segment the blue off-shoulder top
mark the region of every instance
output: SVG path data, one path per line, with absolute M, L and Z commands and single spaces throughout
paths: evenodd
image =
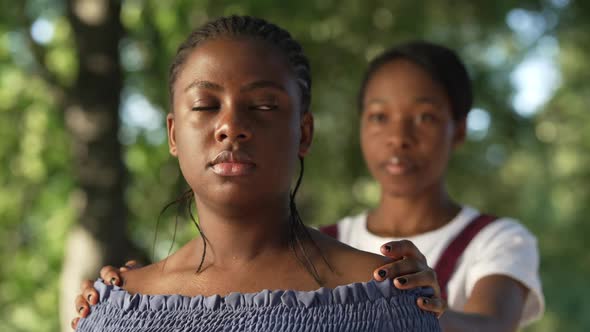
M 143 332 L 260 331 L 270 331 L 287 332 L 294 331 L 317 332 L 376 331 L 399 332 L 435 332 L 440 331 L 438 320 L 432 313 L 422 311 L 416 304 L 417 296 L 432 296 L 432 289 L 426 288 L 407 290 L 400 290 L 394 287 L 391 281 L 358 283 L 339 286 L 333 289 L 323 288 L 314 291 L 266 290 L 255 293 L 232 293 L 224 297 L 218 295 L 189 297 L 178 295 L 153 295 L 131 294 L 121 288 L 104 284 L 101 280 L 97 280 L 94 285 L 100 296 L 99 303 L 91 307 L 91 312 L 88 317 L 80 320 L 76 331 L 83 332 L 98 331 Z

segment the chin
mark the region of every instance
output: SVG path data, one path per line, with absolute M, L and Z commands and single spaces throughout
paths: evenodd
M 249 196 L 242 193 L 222 192 L 218 192 L 213 194 L 209 194 L 201 199 L 208 205 L 223 209 L 224 212 L 232 213 L 238 211 L 242 212 L 251 209 L 256 202 L 255 200 Z
M 270 200 L 277 197 L 278 193 L 269 193 L 263 189 L 266 189 L 260 185 L 256 186 L 251 184 L 241 183 L 229 182 L 217 186 L 206 195 L 210 198 L 215 201 L 228 206 L 244 206 L 249 208 L 256 205 L 265 204 Z
M 237 202 L 244 201 L 248 201 L 254 199 L 253 196 L 256 196 L 256 194 L 252 192 L 252 187 L 247 185 L 231 183 L 232 184 L 224 184 L 219 186 L 211 191 L 211 196 L 214 196 L 217 201 Z
M 407 190 L 390 190 L 386 192 L 387 196 L 394 198 L 402 199 L 403 198 L 412 198 L 418 196 L 421 192 L 416 190 L 415 191 Z
M 386 195 L 391 197 L 400 198 L 409 198 L 414 197 L 420 195 L 423 191 L 423 187 L 419 184 L 412 182 L 408 182 L 402 183 L 390 183 L 386 186 L 381 187 L 383 188 L 382 192 Z

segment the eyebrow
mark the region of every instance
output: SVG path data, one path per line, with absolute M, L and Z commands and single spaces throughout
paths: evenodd
M 414 101 L 421 104 L 430 104 L 437 107 L 441 105 L 440 101 L 434 98 L 429 97 L 425 96 L 420 96 L 416 98 L 415 99 Z
M 363 104 L 363 108 L 364 107 L 374 104 L 384 104 L 387 102 L 383 99 L 378 98 L 374 98 L 367 101 L 367 102 Z
M 223 87 L 220 85 L 209 81 L 201 80 L 196 80 L 192 82 L 184 89 L 185 92 L 191 89 L 199 88 L 204 89 L 219 91 L 223 91 Z
M 239 90 L 242 92 L 246 92 L 258 89 L 267 88 L 272 88 L 286 93 L 287 92 L 285 87 L 277 82 L 265 80 L 261 80 L 250 83 L 244 86 Z M 196 80 L 191 83 L 185 88 L 185 92 L 191 89 L 199 88 L 218 91 L 222 91 L 223 87 L 219 84 L 208 81 L 202 80 Z
M 414 98 L 413 102 L 417 104 L 428 104 L 433 106 L 437 108 L 441 106 L 441 102 L 435 98 L 430 97 L 426 96 L 419 96 L 415 98 Z M 387 104 L 387 100 L 379 98 L 374 98 L 363 104 L 363 108 L 368 107 L 371 105 L 380 105 Z
M 242 92 L 246 92 L 258 89 L 265 88 L 272 88 L 278 90 L 282 92 L 287 92 L 285 87 L 281 84 L 273 81 L 263 80 L 259 81 L 257 81 L 250 83 L 246 85 L 239 90 Z

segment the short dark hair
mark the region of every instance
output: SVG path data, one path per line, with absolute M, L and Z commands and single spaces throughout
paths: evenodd
M 399 59 L 407 60 L 419 66 L 429 74 L 433 80 L 440 84 L 445 90 L 449 98 L 452 113 L 454 120 L 460 120 L 466 117 L 472 107 L 473 101 L 473 94 L 471 81 L 465 66 L 457 54 L 452 50 L 446 47 L 429 42 L 423 41 L 410 41 L 395 46 L 385 51 L 371 61 L 363 79 L 360 90 L 358 104 L 359 108 L 362 113 L 363 102 L 367 85 L 374 74 L 384 65 L 392 61 Z
M 297 79 L 301 92 L 303 112 L 308 112 L 311 100 L 311 77 L 309 60 L 304 53 L 302 46 L 291 35 L 288 31 L 263 19 L 250 16 L 243 16 L 231 15 L 233 16 L 221 17 L 210 21 L 193 31 L 179 47 L 171 65 L 169 71 L 169 91 L 172 104 L 173 92 L 173 87 L 179 73 L 183 65 L 191 51 L 207 40 L 211 40 L 226 37 L 249 37 L 266 41 L 279 49 L 286 57 Z

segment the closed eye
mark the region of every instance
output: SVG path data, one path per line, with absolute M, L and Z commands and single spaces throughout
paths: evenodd
M 215 111 L 219 109 L 219 106 L 218 106 L 214 105 L 216 106 L 195 106 L 190 109 L 193 111 Z
M 250 107 L 251 110 L 266 111 L 273 111 L 278 109 L 278 107 L 277 105 L 267 104 L 263 104 L 259 105 L 254 105 Z

